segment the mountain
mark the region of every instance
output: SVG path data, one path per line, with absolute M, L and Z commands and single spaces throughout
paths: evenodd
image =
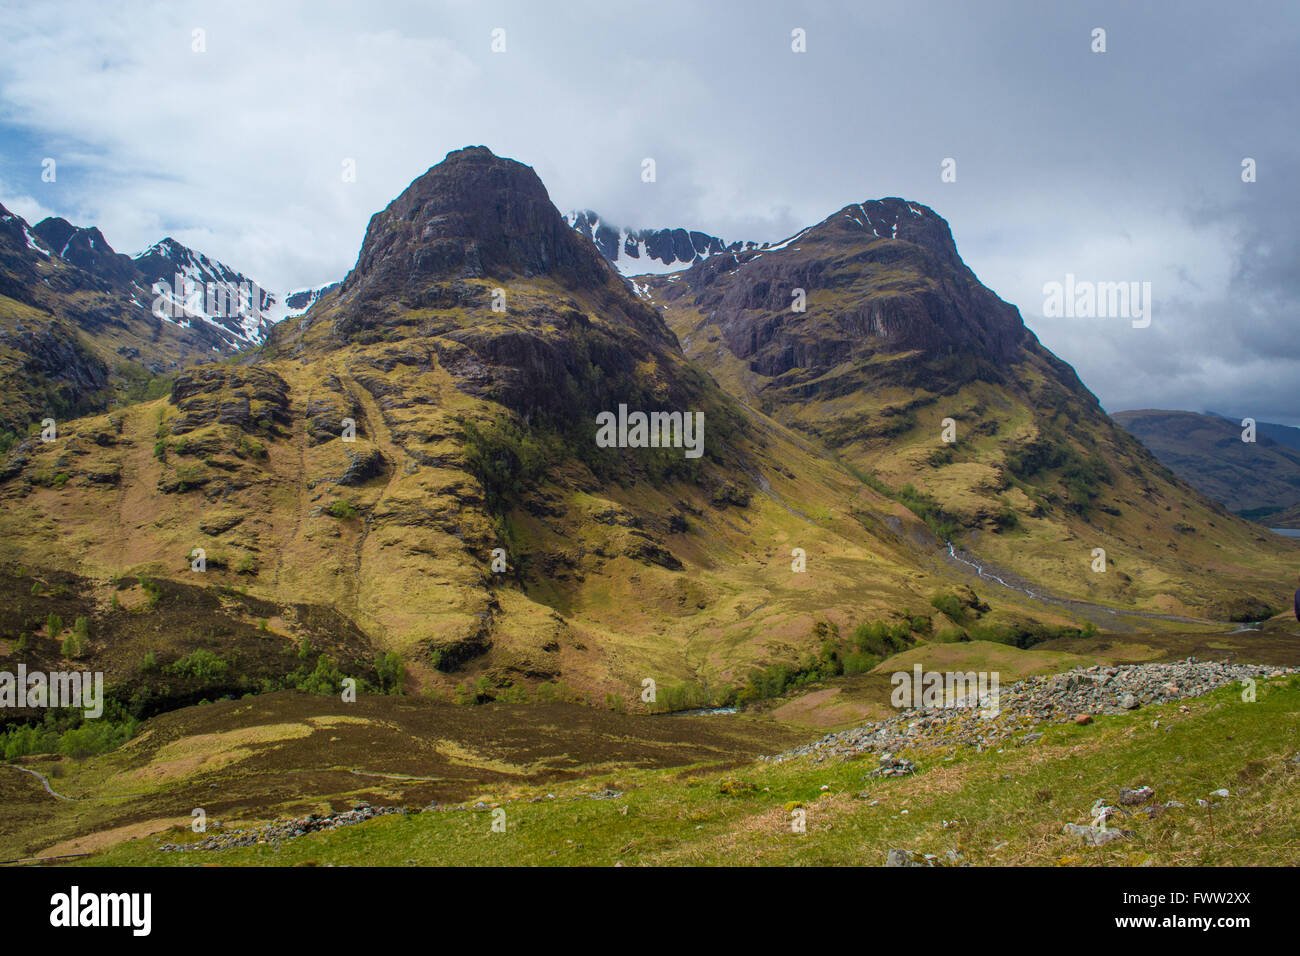
M 855 205 L 775 246 L 698 256 L 688 270 L 631 284 L 555 207 L 532 168 L 475 146 L 450 153 L 371 218 L 350 273 L 237 361 L 197 365 L 177 372 L 167 394 L 62 423 L 57 441 L 20 440 L 0 464 L 2 633 L 25 645 L 32 667 L 61 659 L 48 612 L 91 621 L 87 665 L 101 668 L 133 709 L 327 679 L 340 660 L 374 682 L 401 659 L 415 691 L 478 701 L 544 693 L 637 707 L 647 678 L 662 689 L 663 707 L 767 695 L 850 661 L 861 669 L 912 643 L 986 638 L 1020 646 L 1077 634 L 1083 620 L 1121 628 L 1195 626 L 1182 615 L 1259 616 L 1281 600 L 1296 547 L 1207 503 L 1108 419 L 1084 387 L 961 262 L 946 223 L 928 209 L 893 199 Z M 226 662 L 220 682 L 172 681 L 182 659 L 201 650 Z M 1088 571 L 1097 546 L 1108 549 L 1107 573 Z M 957 442 L 941 442 L 942 418 L 955 420 Z
M 225 265 L 187 247 L 168 237 L 138 254 L 134 260 L 135 269 L 153 294 L 151 309 L 160 317 L 192 328 L 196 321 L 209 325 L 229 342 L 229 348 L 235 350 L 262 342 L 273 323 L 272 316 L 276 307 L 276 297 L 259 286 L 255 281 Z
M 907 509 L 865 488 L 777 423 L 745 409 L 688 360 L 661 316 L 558 213 L 533 169 L 476 147 L 451 153 L 370 220 L 353 270 L 298 319 L 273 326 L 266 345 L 243 363 L 199 366 L 177 374 L 168 397 L 68 424 L 58 444 L 23 443 L 0 469 L 6 522 L 38 521 L 22 536 L 6 536 L 4 557 L 24 567 L 54 567 L 81 580 L 141 578 L 238 589 L 280 608 L 274 640 L 314 641 L 301 622 L 340 613 L 380 652 L 401 655 L 416 687 L 440 693 L 469 684 L 488 697 L 558 680 L 592 700 L 638 693 L 644 678 L 694 687 L 742 682 L 756 664 L 787 662 L 820 645 L 818 620 L 852 631 L 864 616 L 922 607 L 946 581 L 921 565 L 910 541 L 925 528 Z M 680 416 L 664 447 L 601 447 L 596 421 L 623 411 Z M 148 680 L 138 655 L 124 654 L 112 664 L 126 685 Z M 817 572 L 806 576 L 791 569 L 795 547 L 810 555 Z M 687 417 L 704 420 L 693 455 L 685 431 Z M 224 634 L 231 623 L 214 612 L 199 631 Z M 195 547 L 206 553 L 204 578 L 188 568 Z
M 1112 413 L 1112 418 L 1143 442 L 1168 468 L 1207 497 L 1223 503 L 1230 511 L 1275 527 L 1300 527 L 1294 520 L 1300 500 L 1300 447 L 1274 439 L 1295 440 L 1300 431 L 1291 427 L 1261 422 L 1256 424 L 1255 442 L 1244 442 L 1242 420 L 1181 411 L 1137 410 Z
M 148 395 L 155 381 L 222 350 L 226 340 L 211 329 L 186 330 L 151 315 L 150 291 L 128 257 L 115 253 L 97 229 L 76 228 L 62 220 L 48 219 L 31 228 L 23 219 L 0 206 L 0 436 L 20 433 L 47 416 L 63 419 Z
M 591 210 L 570 212 L 566 219 L 571 228 L 592 242 L 603 257 L 625 276 L 668 273 L 682 270 L 712 255 L 742 252 L 765 248 L 767 244 L 737 241 L 729 243 L 717 237 L 698 231 L 678 228 L 645 229 L 631 230 L 612 226 Z
M 46 248 L 53 254 L 87 272 L 120 283 L 129 284 L 137 279 L 130 257 L 114 252 L 97 227 L 77 227 L 62 218 L 49 217 L 39 222 L 32 230 Z
M 324 290 L 303 290 L 293 294 L 293 304 L 283 303 L 248 277 L 168 237 L 133 258 L 115 251 L 97 227 L 78 227 L 61 218 L 49 217 L 33 226 L 0 205 L 0 417 L 3 448 L 34 422 L 50 416 L 61 419 L 162 393 L 179 370 L 218 354 L 229 355 L 262 343 L 274 321 L 305 312 Z
M 686 354 L 707 369 L 730 394 L 816 441 L 867 481 L 913 503 L 942 537 L 951 538 L 1012 578 L 1094 601 L 1151 603 L 1170 610 L 1229 606 L 1245 595 L 1239 587 L 1201 580 L 1207 563 L 1250 578 L 1280 546 L 1186 486 L 1107 416 L 1070 367 L 1042 347 L 1014 308 L 987 289 L 961 260 L 947 223 L 926 206 L 896 197 L 850 204 L 780 245 L 759 251 L 712 256 L 675 275 L 646 277 L 639 285 L 680 337 Z M 1105 548 L 1110 573 L 1090 572 L 1093 547 Z

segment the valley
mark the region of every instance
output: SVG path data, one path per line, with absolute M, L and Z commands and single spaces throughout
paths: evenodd
M 204 325 L 166 323 L 131 301 L 151 256 L 219 273 L 207 257 L 166 244 L 143 258 L 65 259 L 41 247 L 12 215 L 0 230 L 0 338 L 7 435 L 0 453 L 0 668 L 103 673 L 107 706 L 100 722 L 31 707 L 4 715 L 0 851 L 6 859 L 189 866 L 201 854 L 232 863 L 878 863 L 927 855 L 953 863 L 1223 862 L 1218 833 L 1257 837 L 1269 803 L 1292 807 L 1299 644 L 1290 608 L 1300 544 L 1230 512 L 1159 461 L 961 260 L 947 223 L 928 207 L 896 198 L 855 202 L 779 244 L 728 243 L 700 231 L 602 232 L 596 214 L 562 217 L 532 168 L 478 146 L 451 152 L 371 218 L 351 272 L 295 301 L 304 308 L 237 343 Z M 965 717 L 892 709 L 889 675 L 914 668 L 1000 674 L 1001 686 L 1129 667 L 1146 699 L 1096 701 L 1077 725 L 1036 709 L 981 735 L 898 737 L 924 772 L 869 777 L 885 752 L 816 753 L 820 737 L 890 720 L 957 733 Z M 1132 845 L 1081 852 L 1062 825 L 1082 826 L 1093 801 L 1143 780 L 1185 805 L 1234 780 L 1241 790 L 1213 831 L 1192 814 L 1144 820 Z M 237 837 L 215 849 L 182 849 L 195 809 Z M 1237 671 L 1206 684 L 1191 657 L 1257 677 L 1259 699 L 1235 705 Z M 1140 676 L 1166 665 L 1195 678 L 1166 692 Z M 1290 861 L 1289 830 L 1250 860 Z M 664 266 L 626 279 L 629 259 Z M 792 812 L 810 828 L 787 843 Z M 505 807 L 506 831 L 485 827 Z

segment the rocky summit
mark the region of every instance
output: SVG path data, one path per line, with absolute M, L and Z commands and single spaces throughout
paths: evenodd
M 358 304 L 398 295 L 409 308 L 421 305 L 420 294 L 431 280 L 454 278 L 470 279 L 548 276 L 568 284 L 591 287 L 606 282 L 608 270 L 589 244 L 580 243 L 560 217 L 536 172 L 520 163 L 497 157 L 484 147 L 478 146 L 455 151 L 412 183 L 396 200 L 370 220 L 356 266 L 343 282 L 343 293 L 355 292 Z

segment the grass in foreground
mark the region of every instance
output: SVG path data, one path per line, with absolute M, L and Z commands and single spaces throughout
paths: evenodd
M 874 755 L 844 761 L 803 758 L 778 765 L 761 761 L 728 770 L 629 771 L 535 792 L 504 804 L 506 832 L 493 832 L 492 794 L 482 794 L 486 805 L 387 817 L 360 825 L 265 846 L 220 851 L 158 852 L 157 843 L 198 839 L 186 830 L 125 843 L 85 862 L 97 865 L 660 865 L 881 865 L 890 847 L 906 848 L 944 858 L 951 849 L 972 865 L 1296 865 L 1300 856 L 1300 677 L 1260 684 L 1256 702 L 1242 702 L 1239 688 L 1226 688 L 1198 700 L 1149 708 L 1081 726 L 1050 726 L 1038 742 L 987 753 L 929 748 L 908 753 L 922 767 L 916 776 L 879 780 L 865 776 L 877 763 Z M 1115 804 L 1120 787 L 1153 786 L 1156 804 L 1174 799 L 1186 805 L 1149 820 L 1144 813 L 1110 822 L 1135 835 L 1096 849 L 1060 832 L 1065 822 L 1089 823 L 1088 810 L 1099 797 Z M 806 813 L 806 833 L 792 832 L 793 810 Z M 1209 798 L 1220 787 L 1232 791 L 1228 798 Z M 1210 799 L 1214 806 L 1197 807 L 1197 798 Z

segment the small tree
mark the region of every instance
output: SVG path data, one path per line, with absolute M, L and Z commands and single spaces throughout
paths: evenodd
M 82 616 L 76 619 L 73 630 L 69 632 L 62 644 L 61 650 L 66 659 L 77 659 L 85 655 L 88 648 L 89 640 L 88 628 L 89 622 L 87 617 Z M 59 628 L 62 629 L 62 622 L 59 620 Z
M 399 654 L 392 650 L 376 658 L 376 668 L 379 677 L 381 691 L 387 693 L 402 694 L 404 689 L 405 669 L 404 664 Z

